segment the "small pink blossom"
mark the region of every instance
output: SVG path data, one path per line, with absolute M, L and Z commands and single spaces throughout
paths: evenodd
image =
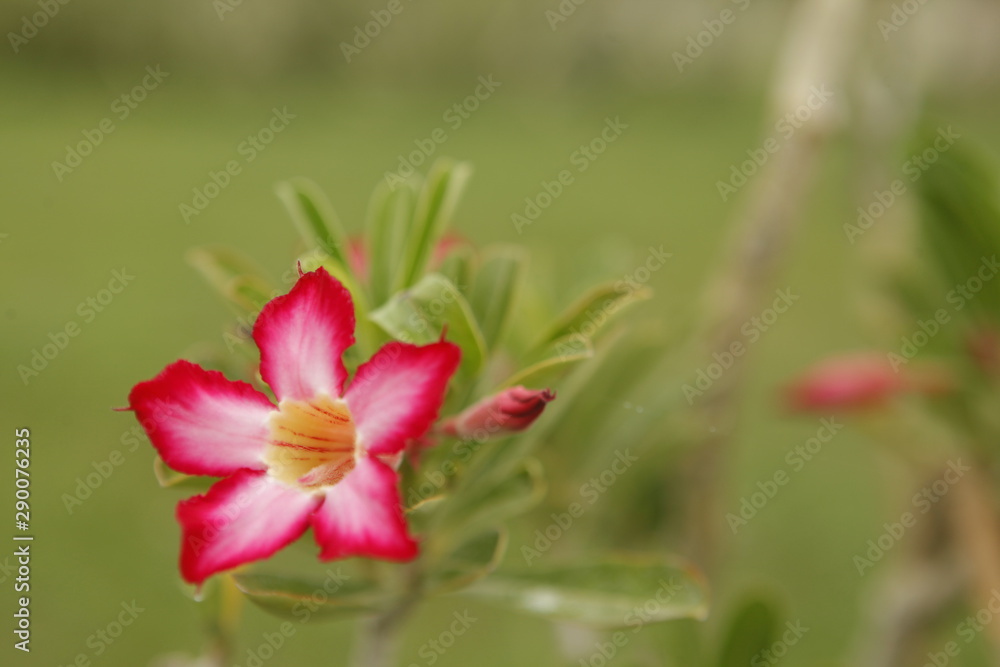
M 895 396 L 906 393 L 934 394 L 946 391 L 950 388 L 949 378 L 941 369 L 924 366 L 919 368 L 901 367 L 896 369 L 886 354 L 877 352 L 857 352 L 830 357 L 817 363 L 791 383 L 787 390 L 788 403 L 792 409 L 799 411 L 810 411 L 834 409 L 844 410 L 879 407 Z

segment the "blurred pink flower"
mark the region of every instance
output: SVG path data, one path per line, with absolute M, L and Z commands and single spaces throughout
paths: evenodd
M 951 386 L 950 378 L 941 368 L 925 366 L 920 368 L 894 368 L 887 355 L 879 352 L 859 352 L 839 355 L 822 360 L 811 367 L 790 384 L 786 391 L 789 406 L 796 411 L 846 410 L 867 408 L 880 406 L 893 396 L 905 393 L 933 394 L 947 391 Z

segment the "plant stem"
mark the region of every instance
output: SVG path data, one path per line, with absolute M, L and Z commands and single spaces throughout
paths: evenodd
M 422 586 L 423 574 L 418 564 L 414 564 L 406 569 L 406 580 L 404 592 L 394 605 L 362 624 L 360 635 L 352 662 L 353 667 L 392 667 L 397 653 L 400 635 L 403 627 L 422 597 Z
M 773 84 L 773 118 L 793 117 L 817 87 L 828 87 L 836 96 L 833 102 L 825 102 L 764 166 L 753 185 L 719 274 L 707 293 L 705 325 L 706 357 L 729 354 L 735 343 L 743 344 L 742 327 L 759 311 L 786 250 L 788 239 L 801 220 L 803 204 L 813 184 L 826 141 L 838 125 L 835 110 L 844 94 L 842 84 L 864 3 L 860 0 L 804 0 L 793 15 Z M 732 457 L 727 450 L 735 425 L 735 415 L 745 356 L 737 356 L 731 366 L 700 404 L 706 431 L 691 471 L 692 487 L 697 491 L 689 524 L 694 557 L 704 569 L 711 571 L 718 558 L 717 528 L 724 513 L 720 507 L 720 486 L 725 474 L 724 463 Z
M 210 619 L 208 627 L 209 643 L 207 650 L 207 655 L 213 663 L 219 667 L 227 667 L 232 664 L 235 653 L 237 633 L 242 613 L 243 596 L 238 589 L 230 575 L 219 576 L 219 589 L 216 593 L 215 612 Z

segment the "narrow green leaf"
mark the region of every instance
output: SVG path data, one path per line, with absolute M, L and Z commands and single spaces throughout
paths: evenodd
M 508 387 L 516 385 L 534 386 L 542 386 L 577 362 L 590 358 L 594 355 L 594 348 L 589 338 L 579 335 L 571 335 L 550 342 L 546 347 L 532 355 L 528 365 L 503 382 L 500 387 Z
M 639 301 L 647 299 L 652 295 L 652 291 L 644 287 L 632 290 L 622 290 L 612 283 L 593 288 L 563 312 L 541 338 L 537 346 L 541 346 L 556 339 L 572 336 L 593 339 L 595 335 L 629 306 Z
M 254 261 L 239 252 L 230 248 L 215 246 L 203 246 L 190 249 L 185 256 L 189 264 L 195 268 L 218 293 L 241 310 L 248 313 L 258 311 L 262 303 L 258 304 L 261 298 L 265 303 L 274 293 L 274 287 Z
M 345 267 L 351 266 L 347 260 L 347 238 L 336 212 L 320 188 L 311 180 L 303 178 L 297 178 L 277 183 L 274 190 L 288 211 L 299 233 L 309 246 L 320 249 Z
M 449 498 L 444 513 L 443 523 L 446 530 L 459 534 L 473 533 L 488 525 L 500 525 L 507 520 L 531 509 L 544 497 L 546 490 L 542 465 L 536 459 L 526 459 L 514 474 L 495 485 L 480 484 L 468 488 L 460 496 Z
M 391 336 L 399 340 L 421 345 L 437 341 L 447 326 L 447 339 L 458 345 L 462 351 L 461 371 L 467 375 L 475 374 L 481 368 L 485 358 L 485 347 L 482 334 L 467 302 L 452 283 L 439 274 L 428 274 L 411 288 L 398 293 L 382 306 L 370 314 L 369 318 Z
M 778 625 L 777 615 L 771 606 L 760 600 L 751 600 L 738 609 L 726 632 L 726 636 L 719 656 L 718 667 L 743 667 L 752 664 L 752 660 L 764 650 L 770 647 L 776 636 Z
M 154 474 L 160 486 L 164 488 L 168 488 L 182 483 L 190 478 L 191 476 L 174 471 L 167 466 L 158 455 L 154 461 Z
M 383 304 L 393 291 L 393 286 L 402 281 L 396 277 L 401 270 L 402 254 L 408 228 L 412 219 L 416 196 L 416 191 L 410 183 L 403 183 L 391 190 L 383 181 L 375 190 L 369 203 L 366 221 L 366 234 L 369 281 L 373 304 Z
M 435 245 L 447 228 L 465 186 L 471 174 L 471 167 L 466 163 L 456 163 L 449 160 L 440 159 L 434 163 L 419 193 L 412 221 L 409 227 L 404 250 L 400 287 L 407 287 L 417 282 L 425 268 Z
M 489 252 L 477 272 L 470 297 L 470 303 L 482 328 L 487 348 L 492 350 L 500 338 L 512 310 L 524 273 L 524 254 L 519 248 L 508 246 Z
M 468 300 L 472 290 L 473 263 L 475 256 L 474 248 L 466 244 L 460 244 L 455 248 L 450 250 L 443 260 L 438 271 L 454 284 Z
M 183 473 L 178 472 L 168 467 L 158 455 L 154 460 L 154 474 L 160 486 L 164 488 L 176 488 L 191 491 L 193 490 L 201 492 L 207 491 L 216 480 L 208 477 L 188 475 Z
M 304 622 L 308 620 L 324 620 L 377 613 L 393 602 L 393 597 L 370 582 L 344 578 L 339 572 L 329 571 L 325 580 L 282 576 L 251 574 L 240 574 L 233 577 L 236 586 L 250 601 L 263 610 L 276 616 Z
M 939 153 L 935 163 L 922 172 L 916 186 L 922 205 L 922 219 L 927 249 L 938 264 L 950 287 L 965 283 L 975 276 L 993 255 L 1000 254 L 1000 200 L 997 195 L 998 170 L 963 145 L 954 145 Z M 995 281 L 986 281 L 980 294 L 969 300 L 969 310 L 992 320 L 1000 306 L 1000 285 Z M 922 136 L 919 145 L 928 146 L 938 140 L 938 132 Z
M 255 314 L 259 313 L 266 303 L 279 294 L 267 282 L 254 275 L 246 275 L 235 278 L 231 281 L 224 293 L 227 298 L 246 312 Z
M 428 587 L 434 593 L 438 594 L 456 591 L 466 587 L 481 579 L 494 571 L 502 559 L 508 543 L 506 530 L 499 528 L 493 528 L 478 534 L 458 547 L 447 556 L 441 559 L 433 566 L 428 579 Z
M 632 561 L 608 561 L 586 564 L 544 565 L 540 563 L 523 572 L 497 572 L 462 592 L 515 610 L 550 618 L 572 621 L 600 628 L 616 628 L 642 623 L 661 622 L 684 618 L 704 619 L 707 613 L 707 592 L 702 576 L 689 566 L 668 563 L 655 559 Z M 641 617 L 635 613 L 636 607 L 644 610 Z M 532 548 L 526 544 L 521 550 Z

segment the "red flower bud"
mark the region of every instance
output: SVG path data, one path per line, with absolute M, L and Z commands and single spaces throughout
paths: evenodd
M 788 401 L 792 410 L 803 411 L 868 408 L 879 406 L 895 395 L 906 393 L 936 394 L 949 390 L 952 384 L 950 379 L 942 369 L 927 367 L 922 368 L 894 367 L 886 354 L 875 352 L 861 352 L 831 357 L 816 364 L 791 384 L 788 390 Z
M 488 397 L 468 408 L 460 414 L 445 421 L 442 426 L 442 430 L 449 435 L 464 437 L 496 437 L 524 430 L 530 426 L 542 413 L 547 403 L 555 399 L 555 393 L 547 389 L 541 390 L 531 390 L 519 385 Z

